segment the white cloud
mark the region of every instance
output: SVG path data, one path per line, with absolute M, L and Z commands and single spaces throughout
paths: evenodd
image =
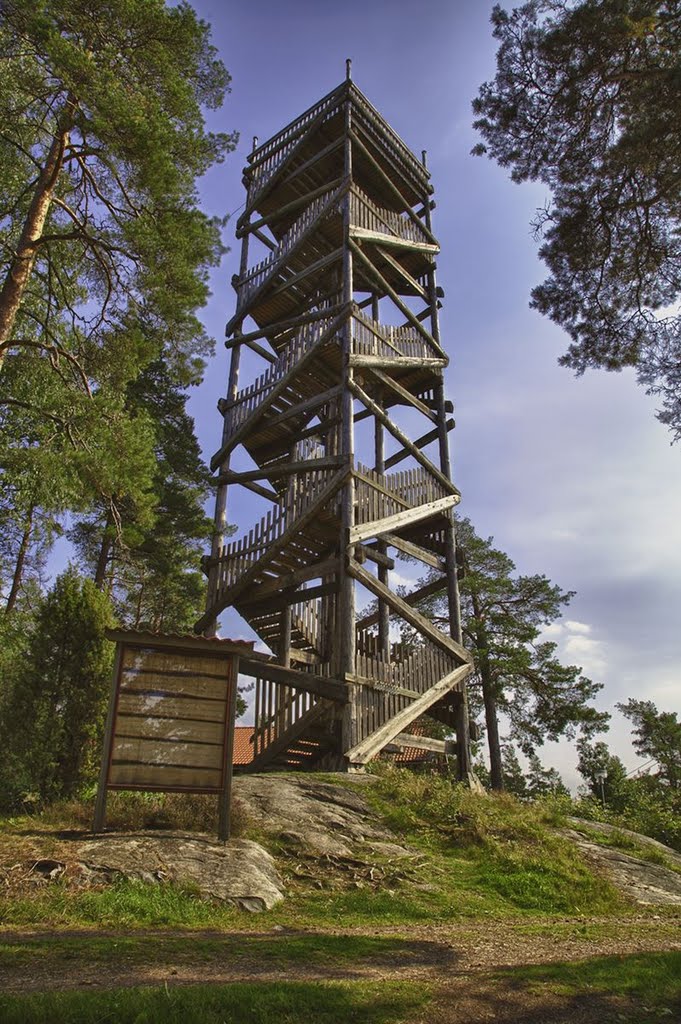
M 591 634 L 591 627 L 587 624 L 572 620 L 567 620 L 564 624 L 569 633 L 586 634 Z

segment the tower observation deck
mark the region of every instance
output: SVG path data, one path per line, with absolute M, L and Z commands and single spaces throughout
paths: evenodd
M 254 771 L 279 765 L 350 769 L 364 764 L 384 749 L 417 744 L 407 730 L 420 715 L 429 714 L 455 731 L 459 774 L 470 771 L 465 681 L 473 664 L 461 641 L 453 511 L 461 496 L 452 482 L 448 443 L 452 406 L 444 398 L 444 372 L 449 360 L 440 338 L 435 262 L 440 247 L 431 229 L 432 188 L 425 162 L 417 159 L 349 77 L 345 81 L 267 142 L 254 148 L 244 172 L 247 200 L 235 232 L 241 241 L 240 273 L 233 278 L 237 308 L 226 329 L 231 361 L 226 398 L 218 403 L 224 422 L 221 445 L 210 461 L 218 483 L 212 552 L 203 562 L 208 575 L 208 605 L 195 630 L 210 635 L 222 610 L 233 606 L 273 653 L 255 664 Z M 243 487 L 267 504 L 265 513 L 244 536 L 226 540 L 227 497 Z M 407 594 L 390 584 L 397 557 L 417 559 L 424 580 Z M 417 609 L 420 599 L 446 591 L 450 629 L 444 632 Z M 243 387 L 238 373 L 244 348 L 262 359 L 262 373 Z M 254 468 L 232 469 L 234 461 Z

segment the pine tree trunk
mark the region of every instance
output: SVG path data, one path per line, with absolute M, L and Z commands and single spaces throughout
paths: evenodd
M 487 654 L 488 646 L 488 637 L 485 629 L 484 618 L 477 595 L 474 591 L 471 595 L 471 600 L 475 622 L 474 628 L 478 653 L 477 663 L 482 685 L 486 727 L 490 760 L 490 783 L 493 790 L 500 791 L 504 789 L 503 769 L 496 703 L 492 673 Z
M 26 526 L 22 538 L 17 556 L 14 575 L 11 589 L 6 604 L 5 613 L 10 614 L 16 603 L 18 596 L 20 590 L 25 562 L 28 551 L 33 522 L 34 508 L 29 510 Z
M 105 588 L 107 571 L 113 544 L 113 539 L 110 535 L 109 531 L 111 524 L 110 518 L 108 516 L 104 530 L 97 563 L 94 580 L 96 587 L 102 592 Z
M 38 246 L 51 205 L 56 184 L 63 166 L 64 153 L 69 141 L 69 135 L 73 120 L 74 100 L 69 96 L 44 164 L 39 174 L 17 246 L 0 293 L 0 372 L 7 352 L 18 311 L 35 262 Z

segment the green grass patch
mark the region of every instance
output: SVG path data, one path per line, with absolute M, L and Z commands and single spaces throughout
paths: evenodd
M 105 886 L 89 889 L 75 889 L 56 881 L 30 895 L 15 897 L 0 897 L 0 922 L 4 925 L 20 926 L 48 924 L 66 927 L 89 926 L 145 928 L 159 926 L 189 928 L 229 928 L 245 916 L 236 909 L 218 902 L 203 899 L 192 889 L 170 884 L 153 885 L 135 881 L 122 880 Z
M 507 794 L 477 796 L 464 787 L 434 776 L 420 776 L 389 766 L 382 771 L 376 784 L 365 794 L 393 829 L 440 861 L 441 870 L 455 873 L 477 897 L 478 910 L 489 910 L 540 913 L 606 913 L 623 909 L 623 901 L 614 888 L 602 877 L 594 873 L 569 840 L 555 832 L 556 808 L 550 803 L 522 803 Z M 463 870 L 462 861 L 468 865 L 468 871 Z
M 103 965 L 124 963 L 128 966 L 156 963 L 176 963 L 185 960 L 203 962 L 218 961 L 222 967 L 266 962 L 274 967 L 305 965 L 309 967 L 333 965 L 372 965 L 432 962 L 433 954 L 441 948 L 435 942 L 415 941 L 396 936 L 337 935 L 312 932 L 297 935 L 287 932 L 269 935 L 241 934 L 219 937 L 164 935 L 62 935 L 58 933 L 0 942 L 0 966 L 11 969 L 49 962 L 52 970 L 97 964 Z
M 627 1015 L 619 1018 L 642 1024 L 663 1019 L 678 1020 L 681 1013 L 681 951 L 603 957 L 582 961 L 516 968 L 496 974 L 497 979 L 512 980 L 514 986 L 521 985 L 537 995 L 553 994 L 570 999 L 582 997 L 622 997 L 638 1005 L 634 1017 Z
M 0 1010 L 4 1024 L 89 1024 L 94 1021 L 121 1024 L 187 1024 L 194 1021 L 203 1024 L 280 1024 L 333 1024 L 356 1021 L 365 1024 L 398 1024 L 426 1007 L 430 999 L 430 987 L 411 983 L 287 983 L 124 989 L 100 993 L 67 992 L 19 997 L 0 997 Z

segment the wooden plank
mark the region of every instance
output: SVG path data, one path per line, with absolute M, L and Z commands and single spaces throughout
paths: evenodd
M 435 752 L 441 754 L 449 754 L 453 752 L 450 744 L 446 741 L 423 736 L 418 736 L 407 733 L 399 733 L 390 740 L 390 744 L 402 748 L 415 748 Z
M 274 579 L 265 581 L 258 584 L 257 599 L 277 593 L 281 590 L 309 580 L 318 578 L 337 573 L 340 559 L 336 556 L 305 567 Z
M 364 570 L 354 559 L 349 559 L 349 570 L 352 576 L 378 597 L 386 601 L 394 611 L 439 648 L 453 655 L 471 667 L 473 663 L 472 656 L 463 646 L 444 634 L 428 619 L 413 608 L 405 601 L 382 584 L 372 575 Z
M 222 701 L 178 697 L 147 695 L 136 693 L 120 693 L 118 704 L 118 713 L 122 715 L 133 715 L 152 716 L 157 719 L 178 719 L 183 721 L 204 722 L 224 722 L 226 704 Z
M 349 358 L 349 365 L 354 368 L 383 368 L 389 371 L 397 369 L 419 369 L 440 370 L 448 365 L 448 360 L 435 357 L 429 358 L 398 356 L 393 357 L 353 354 Z
M 328 700 L 344 703 L 348 701 L 348 687 L 344 682 L 281 666 L 263 655 L 258 659 L 246 657 L 240 660 L 240 671 L 246 675 L 258 676 L 260 678 L 294 687 L 303 691 Z
M 344 752 L 347 761 L 351 764 L 365 764 L 414 721 L 424 713 L 445 694 L 455 687 L 461 685 L 473 669 L 469 663 L 456 668 L 416 700 L 393 716 L 370 736 L 351 749 Z
M 329 468 L 337 468 L 345 463 L 345 459 L 341 455 L 291 462 L 269 467 L 265 466 L 260 469 L 241 472 L 231 471 L 221 474 L 214 482 L 219 483 L 244 483 L 248 481 L 266 479 L 270 480 L 285 476 L 303 474 Z
M 115 734 L 118 739 L 133 739 L 138 738 L 152 740 L 175 740 L 179 742 L 189 741 L 198 743 L 223 744 L 225 729 L 224 720 L 211 722 L 173 719 L 165 717 L 145 717 L 137 715 L 121 714 L 120 710 L 116 720 Z
M 241 614 L 244 608 L 246 614 L 257 614 L 261 608 L 266 612 L 283 610 L 291 605 L 306 602 L 337 593 L 339 585 L 337 580 L 311 588 L 299 589 L 273 597 L 265 598 L 257 591 L 246 601 L 238 601 L 238 608 Z
M 350 232 L 350 237 L 379 246 L 385 246 L 410 252 L 422 253 L 433 257 L 441 252 L 440 246 L 425 242 L 421 243 L 394 235 L 388 235 L 380 232 L 376 232 L 369 229 L 352 226 Z
M 423 505 L 408 509 L 387 517 L 353 527 L 350 531 L 349 543 L 353 544 L 372 537 L 382 536 L 395 530 L 409 526 L 438 514 L 454 507 L 459 503 L 460 495 L 449 495 Z
M 151 671 L 124 670 L 121 674 L 120 693 L 148 695 L 153 702 L 155 695 L 167 694 L 178 697 L 201 698 L 225 702 L 227 694 L 227 679 L 211 679 L 182 674 L 174 675 Z
M 109 779 L 109 788 L 130 788 L 152 790 L 159 788 L 163 790 L 184 789 L 195 791 L 219 791 L 222 785 L 222 773 L 220 769 L 211 768 L 179 767 L 144 765 L 112 764 Z
M 222 743 L 215 744 L 143 739 L 115 738 L 112 750 L 112 764 L 124 762 L 146 765 L 180 767 L 221 769 L 221 763 L 223 747 Z

